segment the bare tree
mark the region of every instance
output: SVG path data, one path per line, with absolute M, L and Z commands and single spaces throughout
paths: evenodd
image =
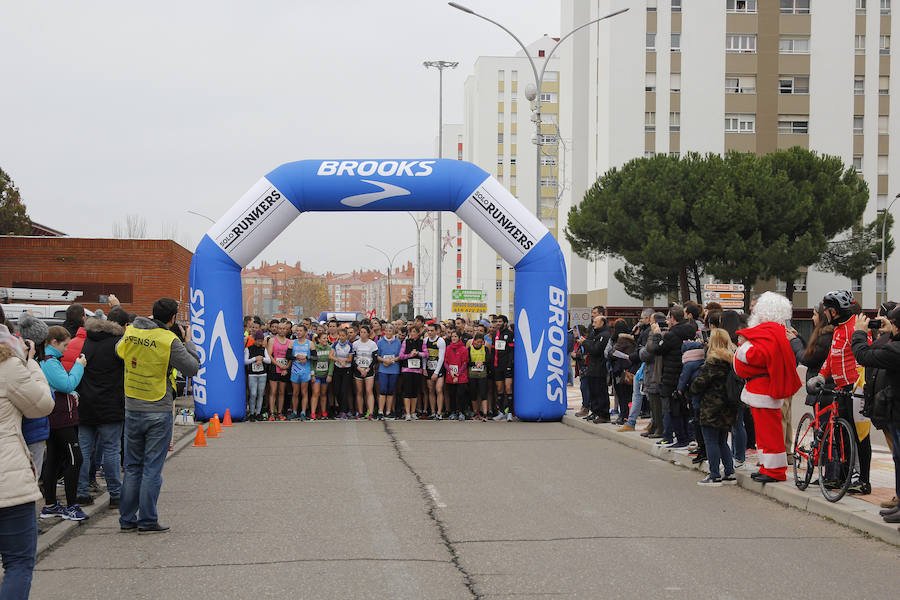
M 112 226 L 112 231 L 113 237 L 121 239 L 143 239 L 147 237 L 147 231 L 148 227 L 146 219 L 142 216 L 135 214 L 128 214 L 122 221 L 114 222 Z
M 166 221 L 162 223 L 160 230 L 160 235 L 161 239 L 168 239 L 180 244 L 185 247 L 188 247 L 187 235 L 181 231 L 177 222 L 170 221 Z

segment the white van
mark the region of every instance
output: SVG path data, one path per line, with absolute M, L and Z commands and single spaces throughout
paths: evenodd
M 17 321 L 20 315 L 26 311 L 30 313 L 34 316 L 41 319 L 51 319 L 49 318 L 64 320 L 66 310 L 69 306 L 63 305 L 14 304 L 3 304 L 2 309 L 7 319 L 13 321 Z M 93 311 L 85 309 L 86 316 L 90 317 L 94 315 Z

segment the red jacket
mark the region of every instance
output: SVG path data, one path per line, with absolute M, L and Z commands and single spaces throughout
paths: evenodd
M 784 325 L 772 322 L 764 322 L 752 328 L 736 331 L 748 340 L 738 348 L 734 360 L 734 368 L 737 375 L 747 381 L 740 397 L 744 403 L 757 408 L 781 408 L 784 399 L 789 398 L 800 389 L 802 385 L 796 370 L 795 356 L 787 339 Z
M 79 327 L 75 335 L 69 343 L 64 354 L 60 359 L 61 362 L 66 371 L 70 371 L 75 362 L 82 353 L 84 344 L 86 339 L 86 331 L 84 327 Z
M 857 363 L 852 352 L 851 341 L 855 326 L 855 319 L 851 318 L 846 322 L 835 327 L 830 351 L 820 371 L 824 377 L 832 377 L 836 387 L 844 387 L 854 384 L 858 378 Z
M 454 384 L 459 383 L 468 383 L 468 377 L 467 369 L 469 360 L 469 350 L 461 340 L 450 344 L 445 350 L 444 365 L 446 373 L 445 379 L 446 383 Z M 455 366 L 456 375 L 452 374 Z

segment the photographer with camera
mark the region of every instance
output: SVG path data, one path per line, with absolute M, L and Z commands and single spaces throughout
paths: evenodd
M 138 317 L 126 329 L 123 336 L 116 346 L 116 352 L 124 362 L 125 420 L 125 475 L 120 494 L 120 529 L 125 532 L 137 530 L 140 534 L 168 531 L 168 527 L 159 524 L 156 506 L 162 481 L 161 474 L 172 434 L 174 393 L 171 375 L 174 368 L 188 377 L 195 375 L 199 368 L 199 356 L 184 327 L 175 323 L 179 303 L 172 298 L 161 298 L 153 304 L 153 318 Z
M 900 307 L 894 306 L 887 315 L 870 320 L 863 314 L 856 317 L 854 330 L 851 340 L 853 355 L 858 364 L 866 368 L 866 404 L 873 423 L 877 426 L 885 427 L 892 441 L 892 454 L 895 472 L 895 495 L 900 498 L 900 397 L 898 393 L 900 389 Z M 900 504 L 880 512 L 885 521 L 893 523 L 900 523 Z M 878 330 L 882 335 L 873 344 L 869 345 L 868 332 L 872 323 L 878 323 Z M 862 454 L 859 461 L 862 465 Z

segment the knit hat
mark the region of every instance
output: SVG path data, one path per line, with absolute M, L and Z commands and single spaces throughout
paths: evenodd
M 35 317 L 29 313 L 25 312 L 18 317 L 17 325 L 20 335 L 24 338 L 32 341 L 36 344 L 40 344 L 44 342 L 48 334 L 49 329 L 46 323 Z
M 261 330 L 256 330 L 254 333 L 254 340 L 263 340 L 265 337 L 264 332 Z

